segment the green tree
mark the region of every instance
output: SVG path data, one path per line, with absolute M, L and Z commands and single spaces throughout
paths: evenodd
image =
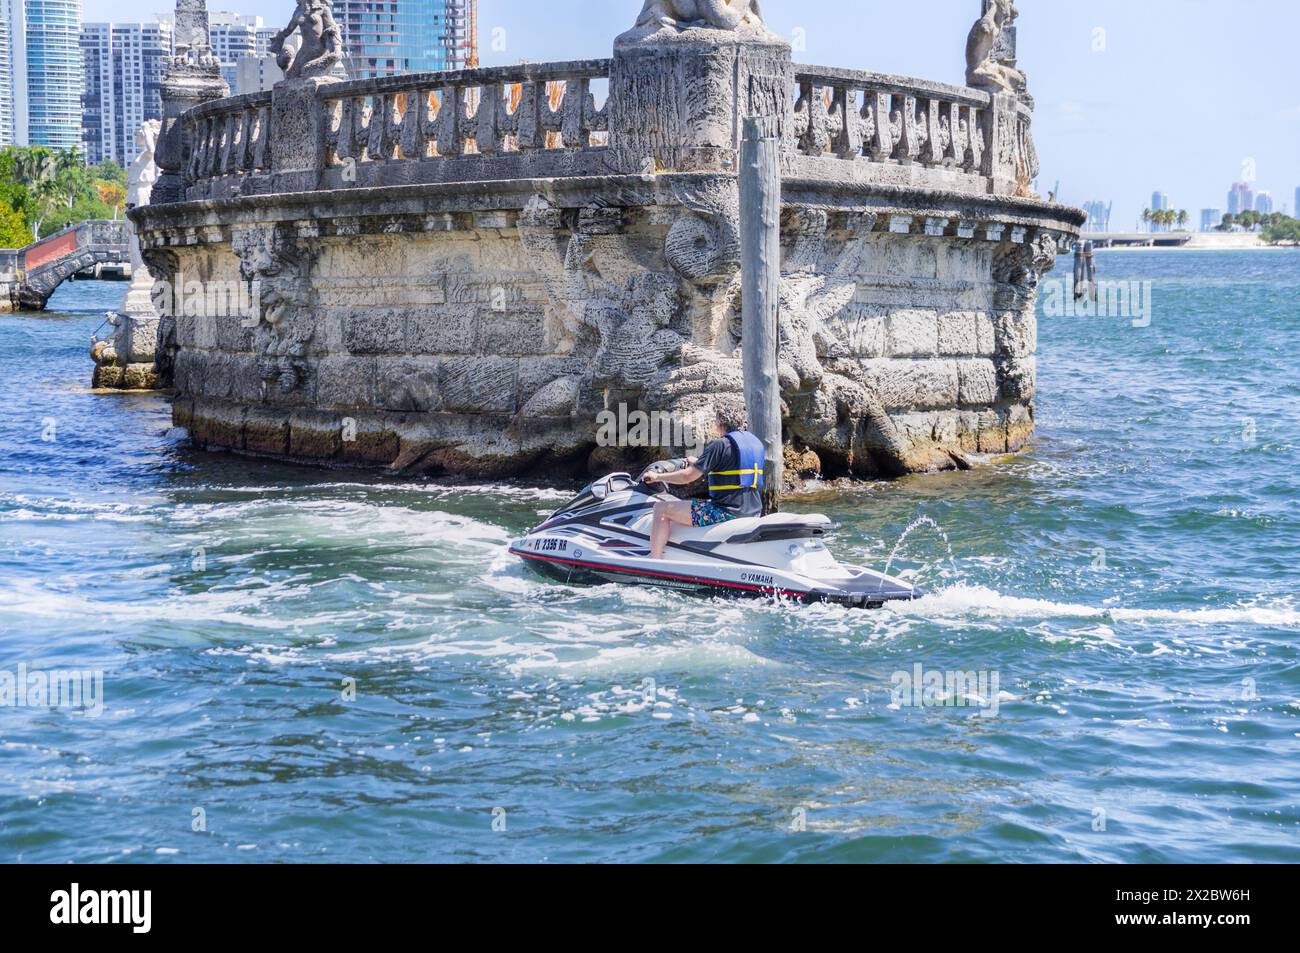
M 7 204 L 0 203 L 0 248 L 12 249 L 23 247 L 31 241 L 26 221 L 21 214 Z

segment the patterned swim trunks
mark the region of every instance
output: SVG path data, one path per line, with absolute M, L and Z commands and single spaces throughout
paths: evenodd
M 730 521 L 737 517 L 731 513 L 715 504 L 712 500 L 693 500 L 691 506 L 692 526 L 697 527 L 706 527 Z

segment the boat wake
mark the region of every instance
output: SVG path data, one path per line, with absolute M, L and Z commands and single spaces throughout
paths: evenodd
M 1231 607 L 1186 609 L 1129 608 L 1118 606 L 1095 606 L 1005 595 L 987 587 L 967 584 L 957 584 L 933 592 L 916 601 L 891 605 L 889 611 L 898 615 L 928 619 L 966 619 L 970 618 L 1016 620 L 1077 619 L 1139 624 L 1214 625 L 1249 625 L 1284 628 L 1300 628 L 1300 610 L 1281 602 L 1271 605 L 1240 605 Z

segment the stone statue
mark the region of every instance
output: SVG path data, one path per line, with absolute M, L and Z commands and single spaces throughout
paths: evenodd
M 984 0 L 985 12 L 972 28 L 967 45 L 967 86 L 995 92 L 1025 93 L 1027 84 L 1026 75 L 1016 67 L 1014 36 L 1014 23 L 1019 15 L 1013 0 Z
M 158 120 L 148 120 L 136 132 L 135 143 L 139 153 L 129 168 L 126 202 L 128 209 L 141 207 L 149 204 L 153 187 L 159 176 L 155 154 L 162 123 Z M 134 226 L 128 218 L 129 249 L 132 268 L 132 280 L 122 308 L 129 315 L 139 314 L 157 317 L 150 299 L 153 280 L 144 262 Z
M 106 321 L 116 330 L 106 341 L 92 336 L 91 355 L 96 365 L 91 385 L 97 388 L 124 389 L 151 389 L 158 383 L 153 370 L 159 317 L 152 300 L 154 278 L 145 264 L 135 226 L 128 217 L 126 224 L 131 270 L 131 281 L 118 314 L 110 314 Z M 138 155 L 129 168 L 126 202 L 128 210 L 149 204 L 153 186 L 159 176 L 155 155 L 161 124 L 159 120 L 147 120 L 137 131 L 135 137 Z
M 743 26 L 765 28 L 758 0 L 646 0 L 645 5 L 636 23 L 637 28 L 660 26 L 683 29 L 690 27 L 701 26 L 727 30 L 736 30 Z
M 333 18 L 331 0 L 298 0 L 295 11 L 288 24 L 275 35 L 268 47 L 287 80 L 328 76 L 341 60 L 343 47 L 340 31 Z M 301 42 L 296 52 L 286 42 L 296 29 L 300 33 Z

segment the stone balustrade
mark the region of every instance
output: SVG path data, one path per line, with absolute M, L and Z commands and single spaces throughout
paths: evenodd
M 791 148 L 802 155 L 862 159 L 882 163 L 920 163 L 933 167 L 953 168 L 974 176 L 982 173 L 984 156 L 989 152 L 988 135 L 983 120 L 991 105 L 990 93 L 874 73 L 835 69 L 797 67 L 796 80 L 798 92 Z
M 221 99 L 196 107 L 185 114 L 184 121 L 189 128 L 190 148 L 185 167 L 189 182 L 201 182 L 225 177 L 264 173 L 270 170 L 269 131 L 272 95 L 269 91 Z
M 796 106 L 787 145 L 790 171 L 810 175 L 852 176 L 856 181 L 938 187 L 991 194 L 1026 195 L 1038 169 L 1029 134 L 1031 108 L 1020 99 L 974 89 L 864 71 L 796 66 Z M 846 171 L 844 162 L 858 164 Z
M 609 59 L 571 63 L 558 63 L 423 74 L 341 83 L 321 87 L 320 94 L 327 116 L 328 163 L 337 166 L 351 159 L 359 163 L 535 152 L 551 149 L 591 149 L 605 146 L 597 137 L 609 130 L 606 109 L 596 107 L 591 83 L 609 78 Z
M 215 198 L 233 194 L 309 191 L 328 188 L 641 172 L 644 162 L 612 150 L 609 98 L 598 107 L 594 85 L 610 79 L 610 59 L 591 60 L 419 74 L 320 84 L 315 91 L 321 142 L 313 144 L 312 175 L 272 179 L 272 92 L 217 99 L 186 113 L 188 199 Z M 795 66 L 793 121 L 786 132 L 787 172 L 797 177 L 851 177 L 855 182 L 933 187 L 986 194 L 1024 195 L 1038 168 L 1029 135 L 1030 108 L 1020 100 L 974 89 L 864 71 Z

